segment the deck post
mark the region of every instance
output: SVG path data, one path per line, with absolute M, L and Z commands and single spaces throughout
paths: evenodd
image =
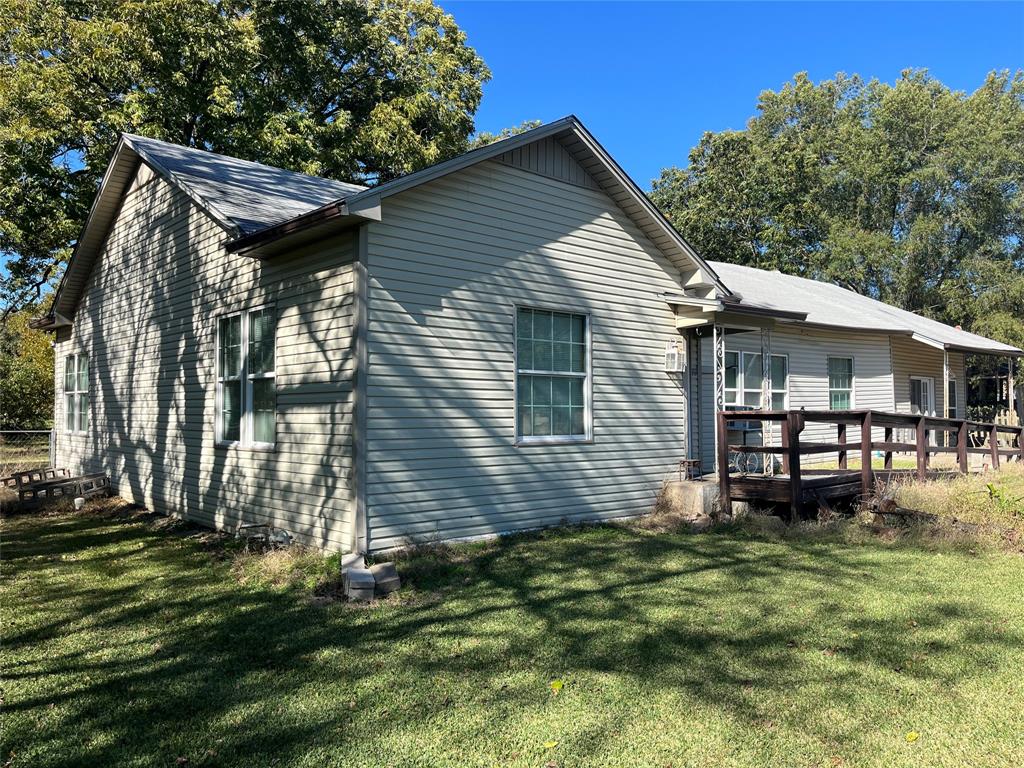
M 723 410 L 716 413 L 716 447 L 717 453 L 716 458 L 719 483 L 719 493 L 721 512 L 731 515 L 731 502 L 730 471 L 728 459 L 728 442 L 727 413 Z
M 874 481 L 872 463 L 872 411 L 867 411 L 863 416 L 861 424 L 861 484 L 862 495 L 865 500 L 869 498 L 873 491 Z
M 960 421 L 957 432 L 957 455 L 959 470 L 962 474 L 967 474 L 969 470 L 968 456 L 967 452 L 968 438 L 968 423 L 965 421 Z
M 893 470 L 893 452 L 890 450 L 886 450 L 884 454 L 884 469 L 889 470 Z M 891 427 L 886 427 L 884 431 L 884 441 L 887 443 L 892 443 L 894 439 L 894 429 Z
M 847 425 L 844 423 L 839 423 L 837 427 L 838 437 L 838 444 L 841 446 L 845 446 L 847 442 Z M 848 469 L 848 463 L 847 452 L 845 449 L 841 449 L 838 453 L 838 464 L 840 469 Z
M 790 471 L 790 457 L 789 453 L 790 437 L 787 420 L 780 423 L 780 445 L 782 449 L 782 466 L 783 474 L 789 475 Z
M 916 430 L 916 448 L 917 470 L 917 478 L 924 481 L 927 477 L 928 460 L 927 441 L 926 419 L 924 416 L 920 416 L 917 422 Z
M 803 417 L 797 412 L 788 412 L 787 417 L 786 429 L 788 433 L 788 449 L 787 454 L 789 458 L 790 498 L 790 518 L 793 523 L 798 520 L 802 501 L 802 487 L 800 453 L 800 433 L 803 428 Z
M 998 436 L 998 426 L 994 423 L 990 429 L 990 435 L 989 439 L 990 443 L 991 459 L 991 464 L 993 469 L 998 469 L 1000 466 L 1000 462 Z

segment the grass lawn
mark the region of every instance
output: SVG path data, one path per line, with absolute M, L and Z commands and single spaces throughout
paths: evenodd
M 1024 559 L 1019 555 L 822 536 L 771 539 L 737 529 L 701 534 L 659 534 L 612 526 L 552 531 L 455 549 L 446 559 L 422 557 L 403 564 L 413 586 L 371 608 L 316 601 L 304 586 L 280 587 L 238 576 L 238 566 L 206 537 L 163 529 L 146 519 L 127 520 L 90 514 L 9 518 L 3 522 L 3 704 L 0 763 L 16 766 L 561 766 L 1015 766 L 1024 760 Z M 557 696 L 549 686 L 553 679 L 565 682 Z

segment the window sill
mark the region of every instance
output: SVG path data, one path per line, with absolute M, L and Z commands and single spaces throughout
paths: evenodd
M 516 440 L 515 447 L 549 446 L 554 445 L 578 445 L 593 444 L 593 438 L 584 436 L 576 437 L 521 437 Z
M 239 442 L 234 442 L 218 441 L 213 444 L 216 449 L 229 450 L 234 450 L 250 452 L 272 453 L 276 453 L 276 445 L 272 444 L 262 444 L 246 445 Z

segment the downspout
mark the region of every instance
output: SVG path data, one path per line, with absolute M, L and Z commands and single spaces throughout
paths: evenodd
M 369 547 L 366 489 L 368 442 L 367 429 L 368 417 L 367 388 L 369 368 L 368 331 L 369 319 L 368 252 L 369 223 L 364 223 L 358 227 L 357 242 L 357 257 L 354 265 L 355 359 L 353 394 L 353 484 L 355 513 L 351 552 L 366 554 Z

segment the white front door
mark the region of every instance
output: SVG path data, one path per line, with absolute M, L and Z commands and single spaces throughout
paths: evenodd
M 916 414 L 931 416 L 935 416 L 934 379 L 929 377 L 911 377 L 910 384 L 910 397 L 911 411 Z

